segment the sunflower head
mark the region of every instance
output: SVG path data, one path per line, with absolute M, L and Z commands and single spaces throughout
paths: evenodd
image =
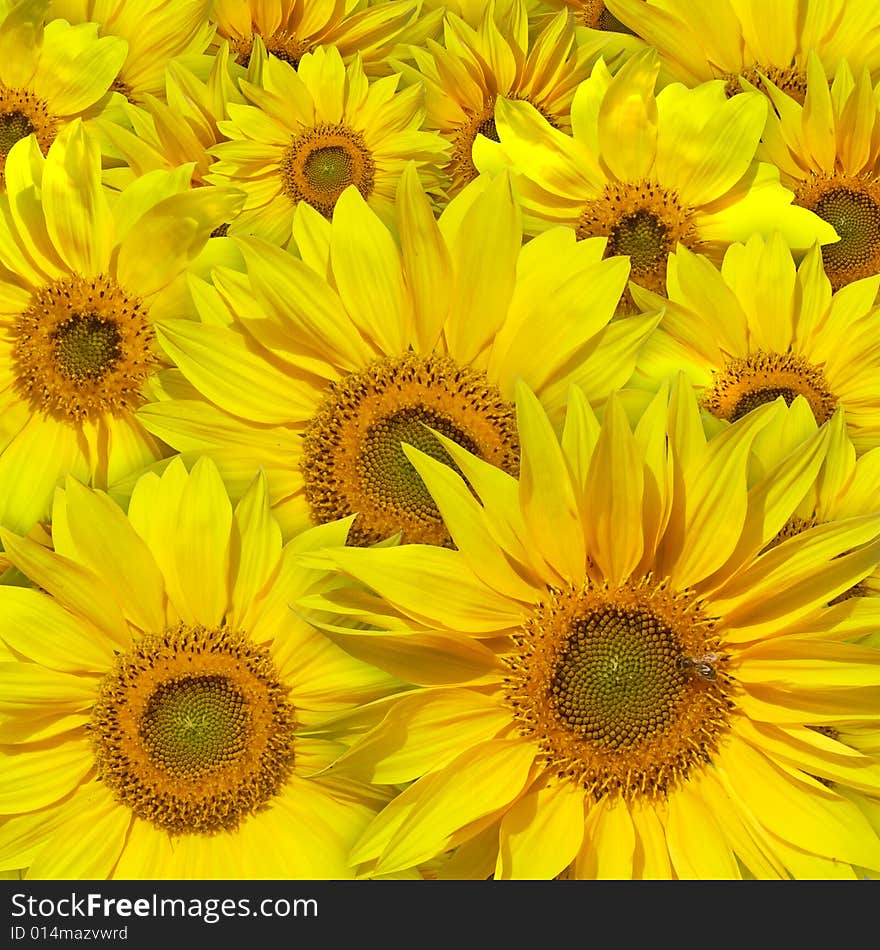
M 342 608 L 375 629 L 378 616 L 388 650 L 334 625 L 347 645 L 420 685 L 346 754 L 339 767 L 412 781 L 392 807 L 373 820 L 351 854 L 365 873 L 389 873 L 426 862 L 439 874 L 508 877 L 798 877 L 837 867 L 844 877 L 880 863 L 880 840 L 866 817 L 880 780 L 875 757 L 849 747 L 841 760 L 840 735 L 826 732 L 851 717 L 876 722 L 876 649 L 843 642 L 833 631 L 846 615 L 854 631 L 865 629 L 873 605 L 859 596 L 828 606 L 880 563 L 880 517 L 836 518 L 767 547 L 817 480 L 840 421 L 814 431 L 766 471 L 754 468 L 757 438 L 785 429 L 791 410 L 780 400 L 760 407 L 710 438 L 703 429 L 694 392 L 680 379 L 630 416 L 613 396 L 600 424 L 581 395 L 574 392 L 560 439 L 534 396 L 523 385 L 516 394 L 522 452 L 519 480 L 502 475 L 449 440 L 442 440 L 474 492 L 427 454 L 406 450 L 443 514 L 457 548 L 336 549 L 311 559 L 365 586 L 356 596 L 309 597 L 302 606 L 324 613 Z M 431 649 L 402 658 L 388 613 L 412 637 Z
M 53 698 L 5 719 L 3 739 L 11 770 L 36 767 L 54 777 L 33 796 L 12 776 L 7 787 L 7 822 L 32 821 L 37 811 L 46 819 L 27 848 L 13 859 L 30 865 L 31 876 L 125 877 L 346 877 L 345 842 L 373 811 L 370 793 L 326 779 L 305 780 L 343 750 L 342 731 L 321 724 L 357 700 L 380 697 L 394 681 L 352 660 L 288 609 L 291 593 L 321 589 L 321 575 L 296 566 L 294 560 L 312 547 L 343 542 L 349 523 L 323 527 L 285 546 L 269 510 L 265 478 L 255 478 L 234 510 L 212 463 L 203 459 L 189 473 L 180 461 L 137 482 L 127 517 L 105 494 L 84 488 L 72 478 L 56 495 L 53 512 L 54 550 L 4 531 L 6 554 L 41 590 L 4 587 L 4 615 L 16 618 L 8 640 L 16 659 L 3 665 L 9 685 L 37 681 Z M 74 834 L 89 843 L 68 866 L 58 843 Z M 40 740 L 47 715 L 62 726 Z

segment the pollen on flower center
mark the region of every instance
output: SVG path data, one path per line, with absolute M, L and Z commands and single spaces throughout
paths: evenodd
M 403 452 L 402 443 L 409 444 L 454 468 L 452 461 L 431 430 L 438 432 L 480 457 L 513 474 L 518 470 L 518 445 L 513 408 L 487 381 L 484 374 L 468 368 L 459 368 L 451 359 L 437 356 L 386 358 L 332 385 L 305 433 L 301 468 L 314 522 L 321 523 L 359 513 L 349 535 L 349 544 L 371 544 L 402 530 L 405 541 L 447 545 L 451 541 L 439 512 L 424 483 Z
M 609 182 L 601 197 L 587 203 L 581 213 L 577 226 L 577 237 L 607 236 L 606 256 L 625 255 L 630 257 L 632 281 L 656 292 L 665 293 L 667 258 L 679 242 L 694 250 L 698 249 L 699 240 L 690 212 L 683 207 L 676 194 L 653 182 Z
M 710 761 L 720 735 L 727 729 L 732 700 L 713 618 L 708 618 L 690 595 L 675 592 L 648 580 L 618 589 L 591 587 L 551 592 L 514 636 L 514 650 L 504 658 L 509 673 L 505 678 L 506 699 L 514 711 L 522 733 L 536 740 L 548 765 L 561 776 L 577 782 L 598 797 L 616 792 L 628 797 L 664 795 L 692 769 Z
M 11 88 L 0 83 L 0 185 L 5 186 L 4 166 L 9 152 L 16 143 L 31 134 L 35 134 L 39 147 L 45 156 L 57 133 L 57 119 L 51 115 L 45 101 L 28 90 Z
M 831 392 L 821 368 L 811 364 L 802 356 L 790 353 L 772 353 L 757 351 L 748 357 L 729 359 L 723 370 L 714 374 L 712 385 L 702 394 L 702 405 L 716 417 L 734 422 L 759 406 L 774 401 L 781 396 L 789 406 L 798 395 L 803 396 L 810 405 L 817 423 L 821 424 L 829 420 L 837 407 L 837 399 Z
M 579 20 L 587 27 L 606 32 L 632 33 L 632 31 L 622 23 L 607 9 L 603 0 L 581 0 L 580 7 Z
M 268 651 L 251 643 L 246 636 L 228 630 L 180 624 L 161 635 L 145 635 L 131 651 L 118 657 L 114 669 L 103 679 L 89 728 L 99 776 L 120 803 L 129 807 L 139 817 L 172 834 L 230 831 L 279 792 L 293 769 L 295 716 Z
M 121 336 L 116 322 L 91 314 L 77 314 L 58 326 L 54 334 L 56 361 L 61 372 L 70 379 L 99 379 L 107 373 L 121 356 Z
M 803 105 L 806 97 L 807 87 L 807 80 L 805 72 L 793 66 L 787 67 L 766 66 L 755 64 L 738 73 L 731 73 L 726 75 L 725 94 L 730 98 L 742 92 L 743 88 L 740 83 L 741 77 L 760 90 L 764 89 L 762 77 L 766 77 L 778 88 Z
M 141 302 L 124 291 L 113 278 L 103 275 L 87 278 L 75 275 L 58 280 L 36 291 L 28 308 L 18 316 L 13 328 L 13 367 L 15 386 L 31 403 L 33 408 L 62 420 L 78 422 L 104 413 L 121 414 L 136 408 L 142 400 L 143 384 L 156 363 L 153 327 Z
M 815 178 L 804 183 L 796 193 L 795 202 L 809 209 L 833 226 L 841 240 L 821 246 L 824 269 L 835 291 L 853 281 L 880 273 L 880 186 L 869 179 L 842 176 L 834 178 Z
M 302 56 L 312 48 L 312 44 L 298 38 L 295 33 L 291 33 L 285 30 L 279 30 L 267 37 L 262 37 L 268 53 L 296 68 Z M 245 68 L 249 66 L 253 48 L 253 35 L 246 37 L 236 37 L 230 40 L 230 50 L 237 62 Z
M 348 185 L 355 185 L 366 200 L 374 189 L 375 163 L 361 133 L 341 125 L 323 124 L 307 130 L 292 139 L 283 154 L 280 167 L 282 192 L 294 203 L 305 201 L 329 218 L 337 200 Z

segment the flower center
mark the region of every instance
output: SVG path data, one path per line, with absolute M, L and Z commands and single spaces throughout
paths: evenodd
M 5 187 L 4 169 L 7 156 L 14 145 L 31 134 L 35 134 L 42 153 L 46 154 L 57 133 L 57 119 L 49 113 L 45 100 L 28 91 L 7 87 L 0 83 L 0 186 Z
M 579 19 L 586 27 L 602 31 L 631 34 L 632 30 L 626 26 L 609 11 L 602 0 L 577 0 L 570 4 L 580 11 Z
M 673 593 L 647 579 L 638 584 L 617 589 L 593 587 L 555 591 L 537 607 L 514 638 L 514 651 L 505 657 L 507 700 L 514 710 L 523 733 L 538 742 L 548 766 L 592 792 L 598 798 L 614 792 L 629 797 L 663 795 L 692 769 L 708 762 L 727 723 L 730 708 L 729 685 L 713 624 L 690 595 Z
M 371 544 L 402 530 L 404 541 L 446 545 L 452 543 L 438 510 L 421 479 L 402 451 L 404 442 L 455 468 L 450 457 L 430 429 L 440 433 L 478 456 L 514 475 L 518 470 L 518 447 L 513 409 L 479 371 L 458 368 L 449 358 L 408 356 L 381 360 L 332 384 L 305 434 L 301 467 L 314 522 L 323 523 L 358 513 L 348 539 L 351 544 Z
M 292 203 L 307 202 L 327 217 L 331 216 L 337 200 L 346 187 L 354 184 L 365 199 L 369 198 L 374 186 L 375 165 L 361 133 L 341 125 L 322 124 L 293 137 L 283 154 L 280 170 L 283 191 Z
M 817 423 L 821 425 L 830 419 L 837 406 L 837 399 L 830 391 L 822 370 L 808 362 L 801 356 L 789 353 L 783 354 L 758 351 L 744 359 L 738 358 L 729 360 L 723 370 L 714 373 L 712 386 L 703 393 L 702 405 L 716 417 L 734 422 L 759 406 L 783 397 L 788 406 L 798 395 L 803 396 L 810 405 Z
M 601 198 L 586 203 L 577 225 L 577 237 L 608 236 L 605 256 L 626 255 L 630 257 L 631 279 L 636 283 L 656 292 L 665 294 L 667 258 L 678 242 L 693 250 L 698 249 L 699 241 L 690 212 L 682 206 L 677 194 L 652 182 L 609 182 Z
M 107 373 L 120 357 L 120 334 L 116 322 L 93 315 L 75 314 L 55 329 L 55 356 L 59 371 L 69 379 L 99 379 Z
M 63 278 L 35 292 L 30 307 L 18 317 L 14 326 L 13 366 L 16 386 L 34 408 L 62 420 L 79 422 L 109 412 L 118 416 L 136 407 L 143 399 L 143 384 L 157 361 L 154 349 L 154 333 L 145 309 L 138 299 L 128 296 L 112 277 L 101 275 L 88 279 L 78 276 Z
M 745 79 L 756 88 L 763 91 L 763 83 L 762 76 L 766 76 L 775 86 L 803 105 L 805 100 L 807 88 L 807 81 L 805 72 L 795 67 L 764 66 L 760 64 L 755 64 L 738 74 L 734 73 L 725 74 L 725 93 L 729 99 L 743 91 L 740 82 L 740 78 Z
M 822 246 L 824 269 L 835 291 L 853 281 L 880 273 L 880 184 L 867 178 L 841 176 L 830 178 L 814 178 L 804 183 L 796 193 L 795 203 L 804 206 L 832 225 L 840 237 L 840 241 Z
M 225 630 L 181 624 L 159 636 L 145 635 L 130 652 L 118 657 L 115 668 L 103 680 L 89 728 L 100 778 L 120 801 L 139 817 L 172 834 L 230 831 L 279 792 L 293 769 L 295 716 L 268 651 L 251 643 L 246 636 Z
M 296 35 L 285 30 L 279 30 L 267 37 L 262 37 L 268 53 L 296 68 L 302 56 L 312 48 L 312 44 L 299 39 Z M 253 48 L 253 35 L 245 37 L 235 37 L 230 40 L 230 49 L 237 62 L 245 68 L 249 66 Z

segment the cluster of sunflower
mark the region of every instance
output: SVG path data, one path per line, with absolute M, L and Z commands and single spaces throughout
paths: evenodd
M 34 878 L 501 878 L 862 878 L 880 869 L 880 0 L 390 0 L 0 0 L 0 869 Z

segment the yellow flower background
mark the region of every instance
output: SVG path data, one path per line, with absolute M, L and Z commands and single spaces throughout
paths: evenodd
M 840 0 L 480 0 L 0 0 L 0 874 L 38 879 L 404 879 L 421 880 L 590 879 L 859 879 L 880 875 L 880 3 Z

